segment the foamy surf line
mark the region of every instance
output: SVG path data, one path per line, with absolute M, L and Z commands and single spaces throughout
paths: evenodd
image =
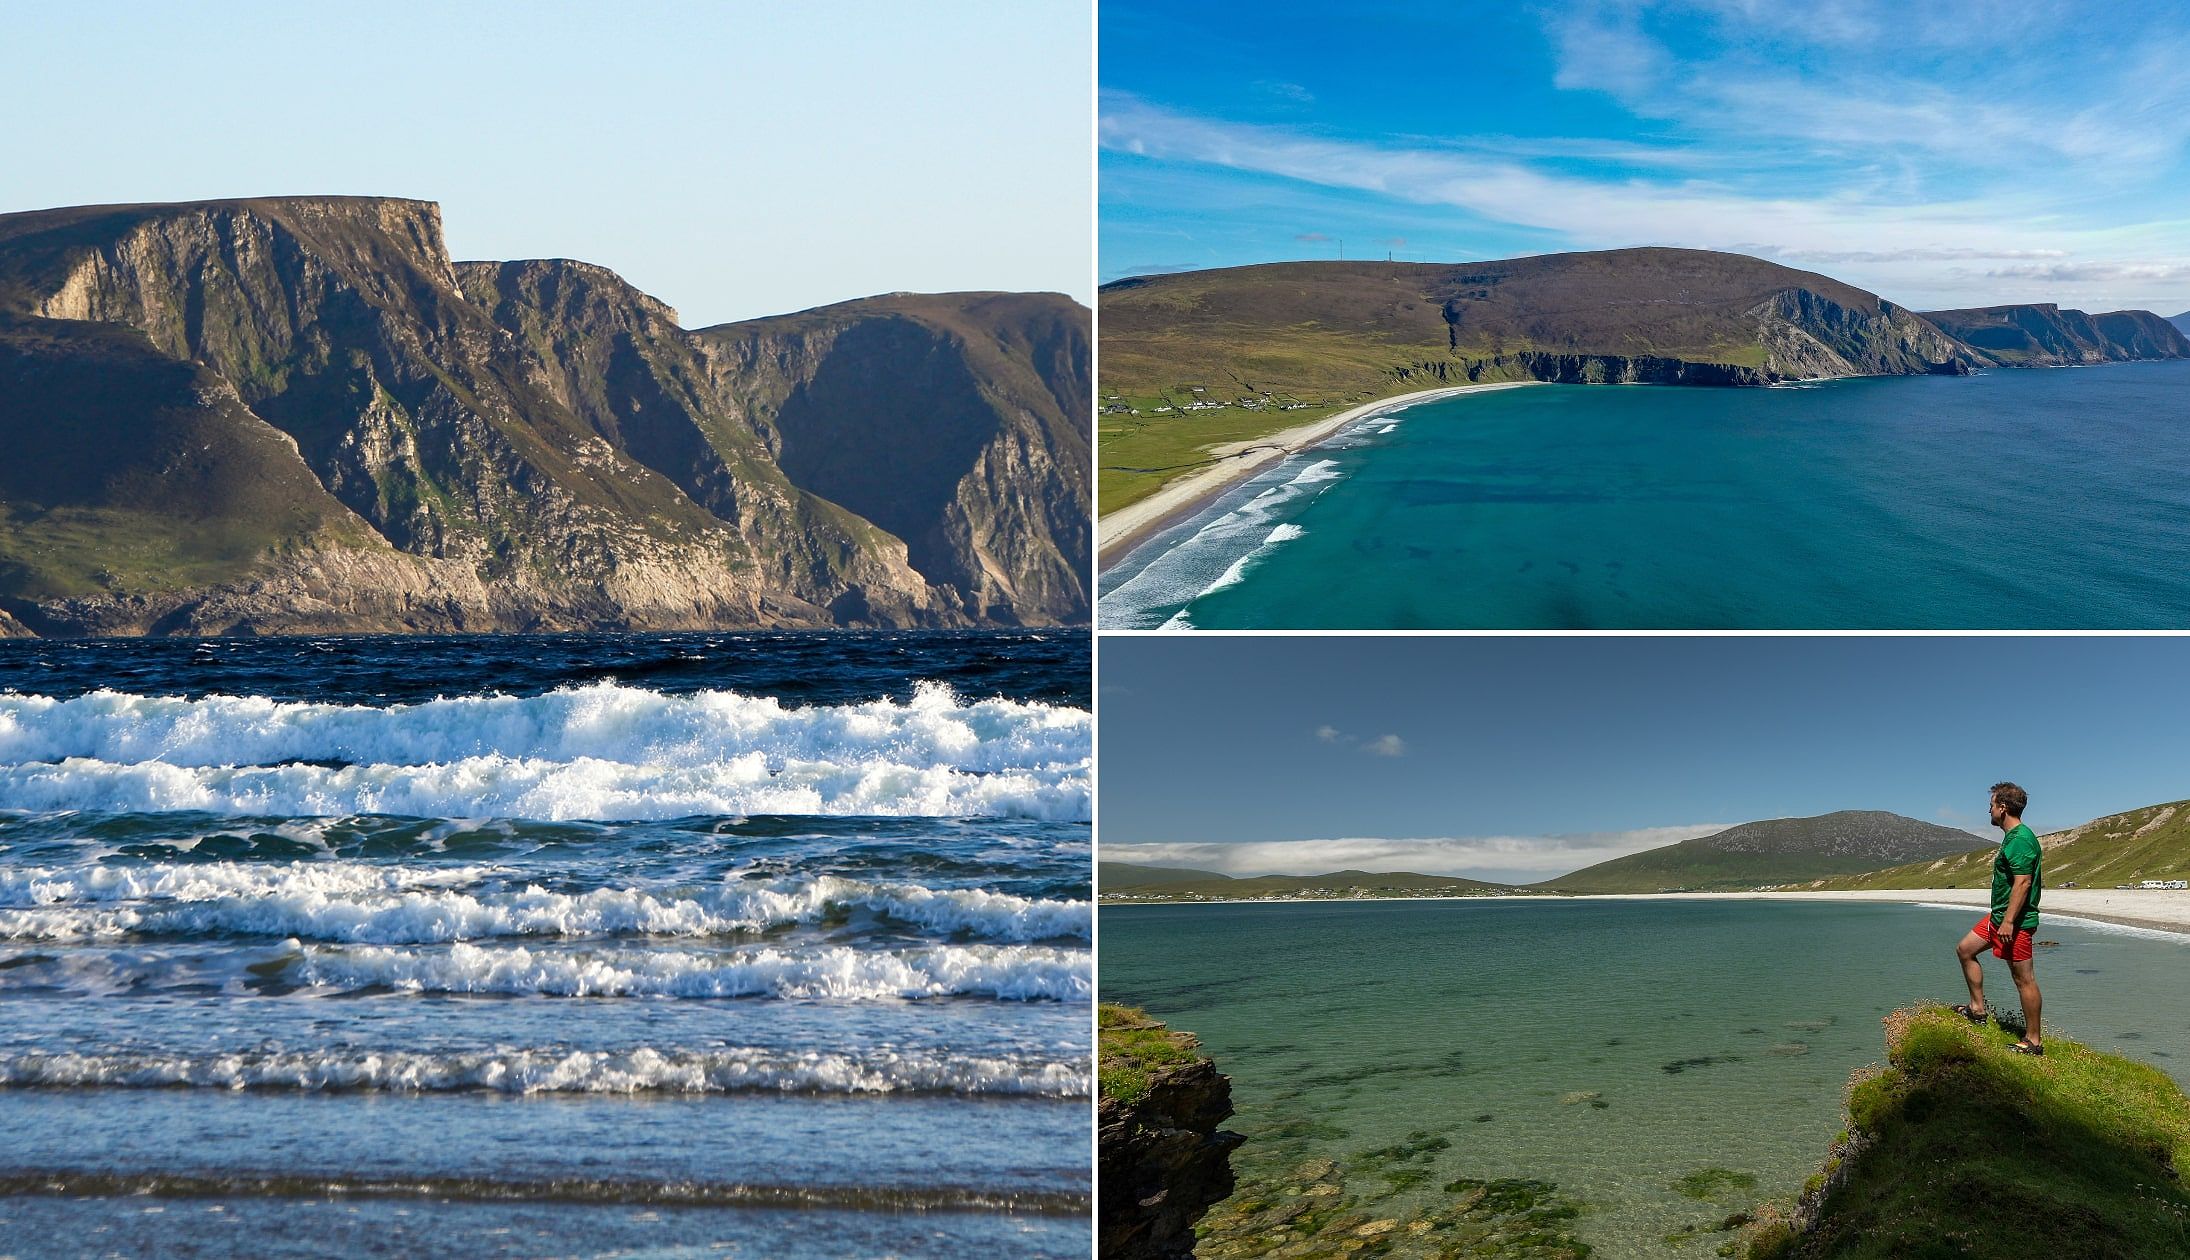
M 101 1198 L 408 1198 L 487 1202 L 532 1202 L 679 1207 L 738 1207 L 895 1212 L 968 1212 L 1084 1216 L 1091 1206 L 1088 1194 L 1067 1191 L 999 1190 L 949 1186 L 917 1187 L 817 1186 L 573 1178 L 522 1180 L 457 1177 L 389 1178 L 381 1175 L 124 1173 L 75 1169 L 0 1171 L 0 1197 L 26 1195 Z
M 582 948 L 458 943 L 444 947 L 310 945 L 290 940 L 268 952 L 206 947 L 101 950 L 80 946 L 10 957 L 0 969 L 0 998 L 21 991 L 116 997 L 178 991 L 242 996 L 250 991 L 335 995 L 358 993 L 490 995 L 572 998 L 719 999 L 862 1002 L 944 999 L 1079 1003 L 1092 1000 L 1093 968 L 1090 950 L 1048 946 L 972 944 L 876 949 L 837 944 L 729 948 Z
M 1014 1097 L 1085 1100 L 1091 1091 L 1087 1062 L 1075 1060 L 929 1055 L 806 1053 L 745 1049 L 698 1052 L 641 1048 L 617 1052 L 510 1049 L 444 1054 L 339 1050 L 263 1051 L 193 1055 L 48 1052 L 0 1053 L 0 1088 L 210 1089 L 237 1091 L 554 1094 L 785 1094 Z
M 499 889 L 461 888 L 499 876 L 495 868 L 414 869 L 334 861 L 275 865 L 187 864 L 0 869 L 0 939 L 60 942 L 147 936 L 240 935 L 378 944 L 425 944 L 510 936 L 581 938 L 616 935 L 707 937 L 751 935 L 786 926 L 819 923 L 862 911 L 919 931 L 1017 942 L 1092 938 L 1092 908 L 1089 902 L 1028 898 L 985 890 L 862 881 L 828 876 L 763 881 L 727 876 L 720 886 L 676 891 L 615 887 L 568 894 L 529 885 Z
M 1279 474 L 1291 470 L 1292 476 L 1268 485 L 1247 500 L 1227 509 L 1220 506 L 1204 524 L 1101 598 L 1110 610 L 1103 624 L 1121 626 L 1165 607 L 1177 608 L 1156 628 L 1191 629 L 1187 611 L 1196 600 L 1238 584 L 1273 548 L 1305 535 L 1303 527 L 1280 517 L 1344 476 L 1337 459 L 1315 458 L 1302 467 L 1289 459 L 1272 471 Z
M 769 998 L 871 1000 L 977 997 L 1016 1001 L 1088 1002 L 1092 992 L 1092 956 L 1085 951 L 1027 946 L 961 946 L 892 952 L 870 951 L 838 946 L 807 949 L 758 949 L 724 954 L 628 950 L 583 954 L 516 947 L 491 949 L 457 943 L 444 952 L 375 947 L 307 950 L 289 971 L 289 978 L 306 986 L 347 990 L 378 987 L 421 993 L 503 994 L 572 997 Z

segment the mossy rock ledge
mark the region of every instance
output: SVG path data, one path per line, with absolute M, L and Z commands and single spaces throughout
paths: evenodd
M 1725 1253 L 1751 1260 L 1807 1260 L 1820 1257 L 2042 1256 L 2052 1259 L 2190 1256 L 2190 1196 L 2178 1172 L 2190 1159 L 2190 1098 L 2159 1069 L 2051 1036 L 2043 1058 L 2010 1053 L 2011 1035 L 1997 1025 L 1974 1026 L 1940 1005 L 1899 1010 L 1885 1020 L 1889 1064 L 1856 1074 L 1847 1092 L 1848 1127 L 1797 1201 L 1767 1206 Z
M 1244 1138 L 1218 1128 L 1232 1113 L 1229 1079 L 1217 1071 L 1190 1034 L 1173 1031 L 1134 1008 L 1105 1003 L 1100 1009 L 1098 1051 L 1099 1255 L 1106 1260 L 1191 1257 L 1195 1244 L 1194 1226 L 1210 1206 L 1228 1197 L 1235 1189 L 1229 1154 Z

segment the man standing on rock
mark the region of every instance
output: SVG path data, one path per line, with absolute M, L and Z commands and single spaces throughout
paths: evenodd
M 2028 1031 L 2009 1049 L 2022 1054 L 2042 1055 L 2040 992 L 2034 974 L 2033 939 L 2039 920 L 2042 850 L 2034 834 L 2022 821 L 2028 793 L 2011 781 L 1993 785 L 1990 797 L 1990 821 L 2004 833 L 1994 862 L 1990 915 L 1980 920 L 1958 944 L 1957 951 L 1970 995 L 1970 1003 L 1953 1008 L 1973 1022 L 1984 1022 L 1989 1014 L 1983 991 L 1983 968 L 1977 956 L 1988 949 L 1994 956 L 2006 960 L 2021 1000 Z

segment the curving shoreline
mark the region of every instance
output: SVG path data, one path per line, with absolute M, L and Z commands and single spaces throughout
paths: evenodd
M 1147 498 L 1101 516 L 1097 523 L 1097 575 L 1126 557 L 1142 543 L 1207 507 L 1216 497 L 1269 464 L 1321 444 L 1354 423 L 1372 415 L 1428 401 L 1475 392 L 1515 388 L 1544 382 L 1516 381 L 1445 387 L 1394 395 L 1264 437 L 1212 446 L 1210 465 L 1169 484 Z

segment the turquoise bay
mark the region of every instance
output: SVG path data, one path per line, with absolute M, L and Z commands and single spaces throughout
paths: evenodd
M 1372 418 L 1240 486 L 1103 574 L 1099 621 L 1105 628 L 2165 628 L 2190 624 L 2190 361 L 2069 369 L 1994 370 L 1969 378 L 1862 378 L 1758 390 L 1548 385 L 1459 396 Z
M 1792 1194 L 1816 1168 L 1842 1122 L 1842 1093 L 1851 1071 L 1883 1059 L 1882 1015 L 1916 1000 L 1961 1000 L 1952 949 L 1973 913 L 1891 904 L 1527 900 L 1103 908 L 1101 998 L 1132 1003 L 1197 1036 L 1232 1082 L 1236 1129 L 1250 1139 L 1233 1157 L 1243 1188 L 1319 1157 L 1358 1169 L 1347 1189 L 1376 1187 L 1375 1153 L 1423 1134 L 1439 1141 L 1425 1182 L 1380 1200 L 1376 1215 L 1404 1215 L 1432 1199 L 1453 1178 L 1542 1178 L 1581 1202 L 1578 1235 L 1605 1256 L 1710 1256 L 1725 1237 L 1708 1229 L 1761 1198 Z M 2152 1063 L 2190 1084 L 2190 940 L 2049 918 L 2039 963 L 2049 1032 Z M 1703 1199 L 1681 1194 L 1681 1181 L 1716 1169 L 1755 1178 L 1748 1188 L 1721 1182 Z M 2012 1010 L 2014 994 L 1997 964 L 1987 978 L 1992 998 Z M 1706 1231 L 1679 1243 L 1667 1237 L 1702 1225 Z

